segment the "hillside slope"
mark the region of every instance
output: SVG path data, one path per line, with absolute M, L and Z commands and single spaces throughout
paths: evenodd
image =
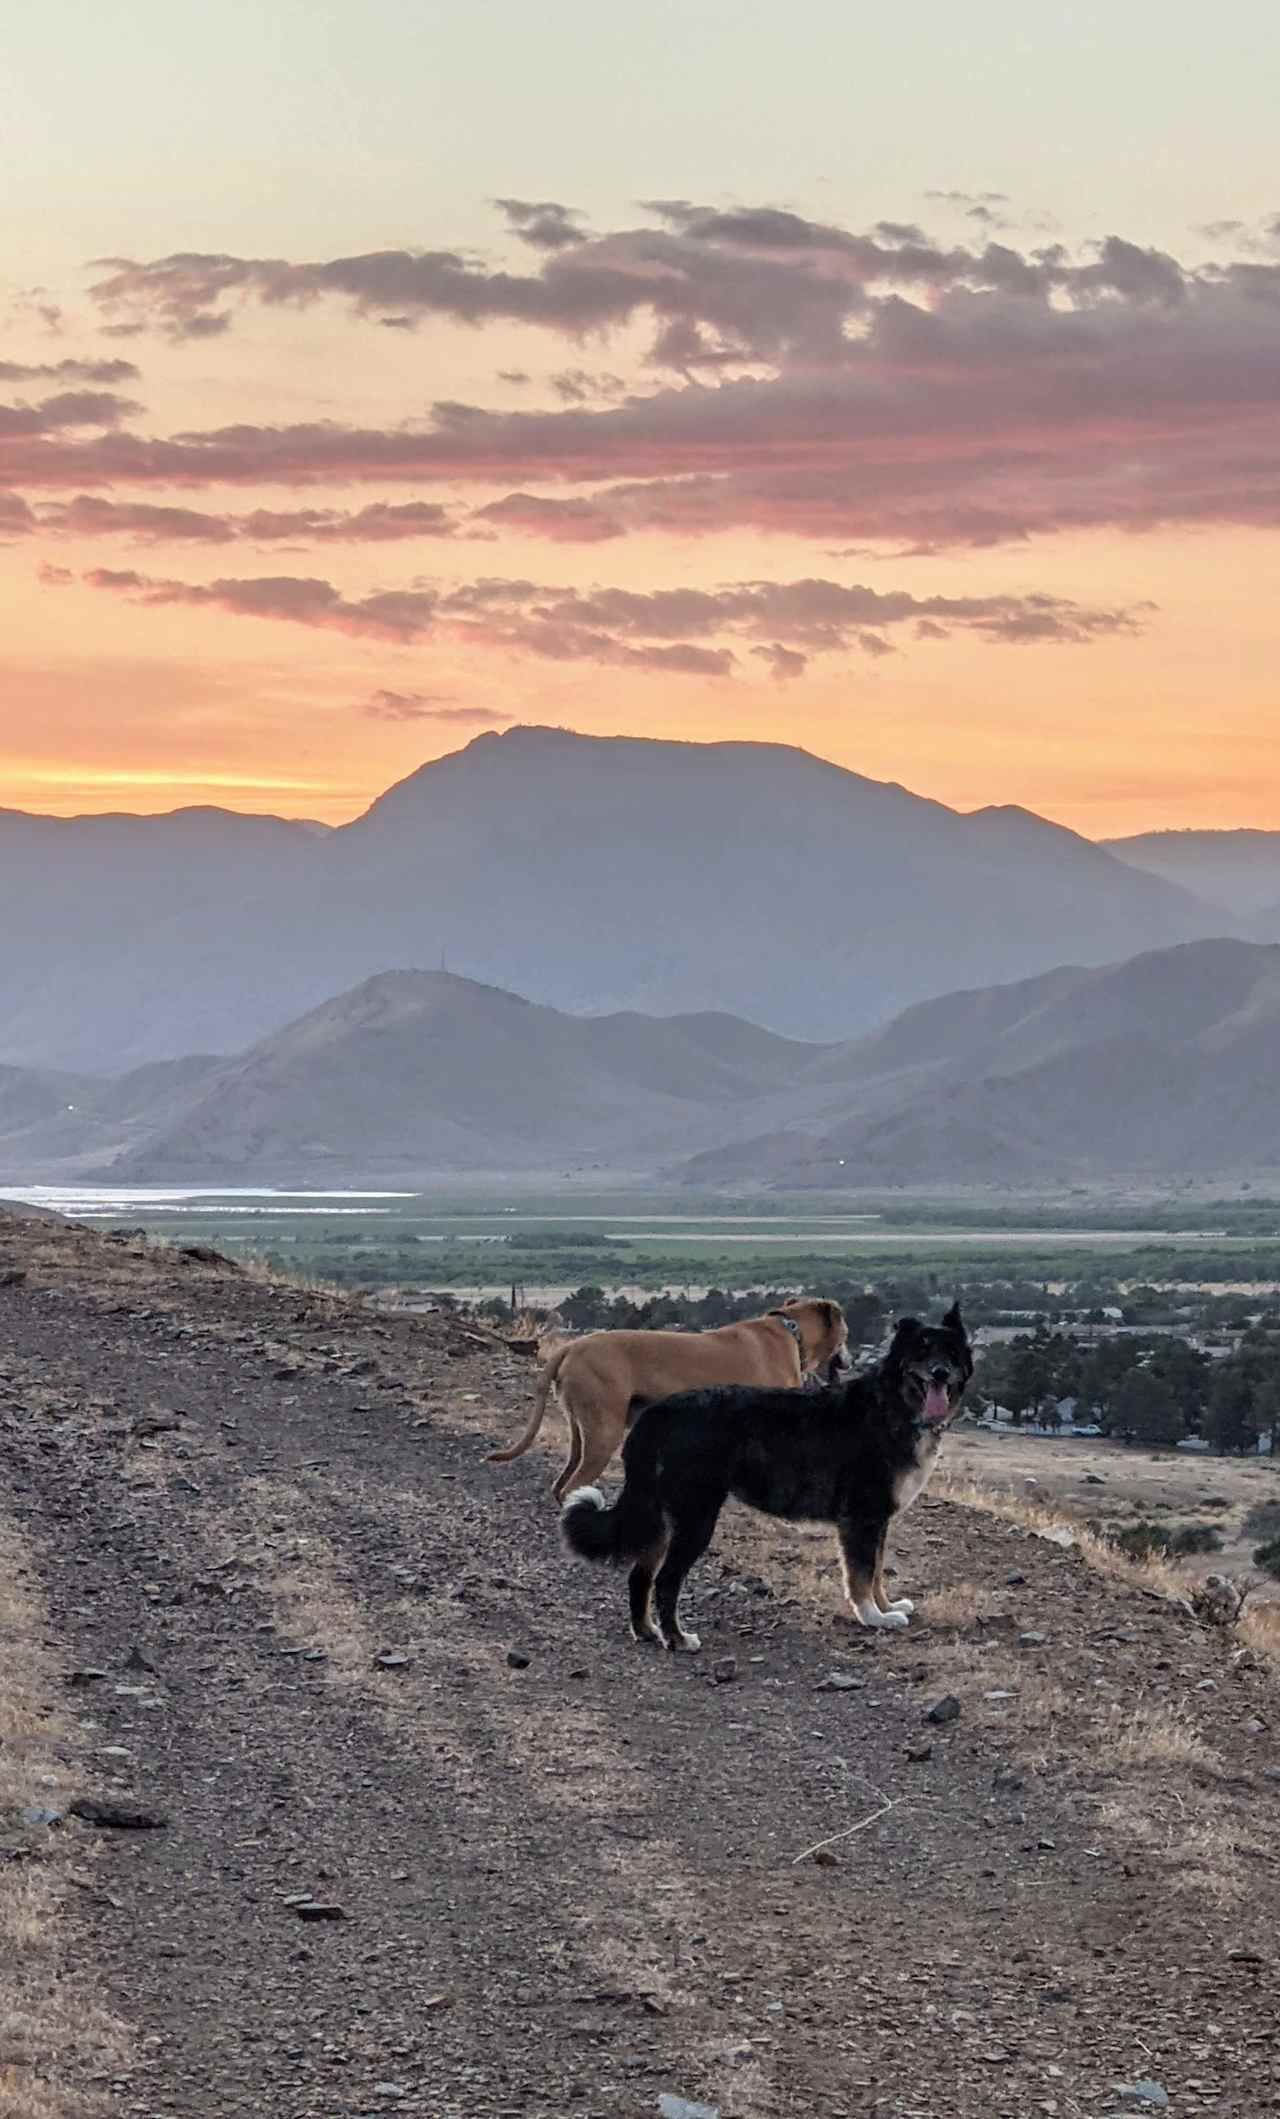
M 776 1091 L 812 1057 L 814 1050 L 729 1018 L 706 1015 L 658 1019 L 629 1014 L 579 1019 L 445 972 L 384 973 L 328 1003 L 216 1070 L 176 1112 L 115 1161 L 112 1174 L 134 1179 L 274 1179 L 348 1172 L 363 1177 L 458 1168 L 538 1168 L 562 1156 L 606 1155 L 616 1163 L 659 1156 L 681 1143 L 725 1136 L 724 1115 Z
M 845 1087 L 843 1109 L 807 1126 L 777 1130 L 692 1159 L 682 1174 L 692 1184 L 785 1180 L 790 1185 L 1033 1183 L 1142 1173 L 1169 1178 L 1280 1169 L 1280 946 L 1209 940 L 1153 953 L 1098 970 L 1070 969 L 989 992 L 957 995 L 910 1010 L 882 1033 L 816 1059 L 814 1072 Z
M 3 1262 L 26 1278 L 0 1289 L 0 1409 L 10 1470 L 2 1506 L 31 1556 L 24 1583 L 49 1615 L 41 1631 L 61 1757 L 51 1786 L 9 1782 L 30 1814 L 5 1819 L 15 1875 L 46 1887 L 67 1872 L 59 1977 L 85 2017 L 101 2002 L 121 2023 L 113 2054 L 9 2049 L 14 2113 L 95 2082 L 130 2119 L 301 2119 L 399 2109 L 432 2119 L 652 2115 L 663 2096 L 754 2119 L 842 2119 L 876 2110 L 946 2119 L 1129 2108 L 1114 2087 L 1154 2078 L 1177 2113 L 1264 2111 L 1280 2093 L 1272 1892 L 1279 1802 L 1276 1681 L 1239 1639 L 1015 1524 L 928 1494 L 897 1527 L 890 1554 L 919 1616 L 901 1637 L 849 1626 L 830 1536 L 730 1512 L 687 1591 L 703 1655 L 669 1658 L 628 1640 L 622 1581 L 568 1560 L 548 1498 L 549 1451 L 498 1470 L 480 1459 L 524 1417 L 531 1379 L 498 1342 L 448 1318 L 398 1318 L 85 1234 L 12 1225 Z M 164 1818 L 153 1831 L 100 1830 L 67 1811 L 73 1792 Z M 951 1439 L 947 1458 L 982 1467 L 995 1446 Z M 12 1548 L 0 1520 L 0 1584 Z M 925 1719 L 950 1694 L 954 1720 Z

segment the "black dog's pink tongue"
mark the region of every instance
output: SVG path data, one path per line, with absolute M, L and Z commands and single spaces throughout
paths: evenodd
M 949 1398 L 945 1387 L 936 1383 L 931 1383 L 927 1389 L 923 1409 L 923 1417 L 926 1422 L 934 1423 L 947 1419 L 951 1410 Z

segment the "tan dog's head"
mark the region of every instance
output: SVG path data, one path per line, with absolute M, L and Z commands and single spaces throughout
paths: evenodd
M 846 1348 L 848 1336 L 846 1319 L 841 1305 L 833 1300 L 817 1298 L 789 1298 L 780 1306 L 797 1324 L 802 1340 L 802 1370 L 806 1373 L 828 1370 L 834 1362 L 839 1367 Z

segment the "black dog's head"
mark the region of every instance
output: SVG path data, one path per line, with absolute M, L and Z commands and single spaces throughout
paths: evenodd
M 957 1301 L 945 1315 L 940 1326 L 930 1326 L 910 1317 L 899 1320 L 883 1366 L 888 1386 L 910 1410 L 917 1421 L 928 1427 L 941 1427 L 953 1418 L 973 1371 L 972 1355 Z

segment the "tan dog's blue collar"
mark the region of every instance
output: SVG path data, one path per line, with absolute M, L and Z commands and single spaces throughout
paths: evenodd
M 767 1313 L 770 1317 L 777 1319 L 794 1338 L 803 1362 L 804 1350 L 804 1342 L 802 1332 L 795 1320 L 782 1311 L 774 1309 Z

